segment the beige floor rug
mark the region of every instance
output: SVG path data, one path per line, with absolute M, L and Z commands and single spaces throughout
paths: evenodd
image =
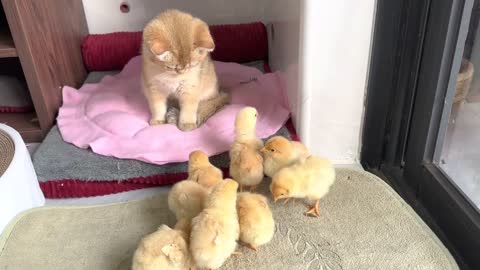
M 459 269 L 451 255 L 434 234 L 403 200 L 381 180 L 368 173 L 349 169 L 338 169 L 338 177 L 333 189 L 321 202 L 321 218 L 311 218 L 303 215 L 307 207 L 300 202 L 286 206 L 270 203 L 278 226 L 273 240 L 256 252 L 242 248 L 243 255 L 231 257 L 221 269 L 331 269 L 370 269 L 429 269 L 434 270 Z M 47 207 L 29 211 L 18 217 L 0 237 L 0 269 L 19 270 L 63 270 L 87 269 L 92 270 L 129 270 L 132 255 L 140 238 L 144 235 L 154 231 L 160 224 L 165 223 L 172 226 L 176 222 L 166 206 L 166 195 L 161 194 L 150 199 L 116 204 L 88 207 Z M 265 180 L 260 192 L 267 194 L 267 187 L 269 180 Z

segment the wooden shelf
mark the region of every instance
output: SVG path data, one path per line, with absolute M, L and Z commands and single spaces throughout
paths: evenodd
M 40 142 L 42 139 L 42 132 L 40 128 L 36 114 L 33 112 L 29 113 L 0 113 L 0 123 L 10 126 L 19 132 L 25 142 Z
M 0 33 L 0 58 L 13 57 L 17 57 L 17 51 L 14 44 L 11 34 L 8 32 L 3 31 L 1 32 Z
M 88 33 L 88 29 L 82 0 L 70 0 L 66 1 L 50 0 L 1 0 L 0 23 L 0 75 L 9 76 L 14 76 L 27 83 L 30 96 L 35 106 L 35 113 L 25 114 L 0 114 L 0 123 L 6 123 L 18 130 L 26 142 L 40 142 L 55 123 L 55 119 L 62 101 L 62 86 L 67 85 L 80 87 L 87 75 L 83 62 L 81 51 L 81 45 L 82 41 Z M 30 121 L 38 117 L 37 122 Z

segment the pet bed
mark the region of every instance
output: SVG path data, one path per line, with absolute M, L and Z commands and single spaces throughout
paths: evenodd
M 380 179 L 366 172 L 347 169 L 337 169 L 337 180 L 329 194 L 322 200 L 320 218 L 307 217 L 302 214 L 306 209 L 304 204 L 299 202 L 285 206 L 272 203 L 271 196 L 267 195 L 276 223 L 276 231 L 272 241 L 255 252 L 239 246 L 243 255 L 230 257 L 221 269 L 329 269 L 333 270 L 348 269 L 386 269 L 451 270 L 459 268 L 451 255 L 434 234 L 406 203 L 387 185 Z M 130 270 L 132 255 L 141 237 L 152 232 L 163 223 L 173 227 L 175 221 L 167 206 L 166 199 L 167 195 L 163 193 L 149 199 L 109 205 L 82 207 L 46 207 L 26 212 L 10 224 L 9 228 L 0 238 L 0 269 L 31 270 L 74 269 Z M 269 179 L 262 183 L 259 191 L 267 194 Z
M 57 119 L 58 126 L 64 140 L 81 148 L 90 148 L 93 152 L 103 155 L 126 159 L 135 159 L 159 165 L 174 162 L 186 161 L 190 152 L 200 149 L 210 156 L 227 151 L 234 139 L 234 123 L 236 115 L 244 106 L 254 106 L 258 111 L 256 130 L 259 138 L 265 138 L 275 133 L 285 124 L 289 115 L 283 88 L 276 73 L 263 74 L 257 69 L 234 63 L 214 62 L 221 87 L 231 94 L 231 102 L 195 130 L 188 132 L 180 131 L 174 124 L 151 126 L 148 123 L 150 115 L 147 102 L 141 91 L 141 59 L 138 55 L 128 63 L 119 75 L 106 77 L 98 84 L 86 84 L 78 90 L 66 86 L 63 90 L 63 104 L 59 111 Z
M 42 190 L 47 198 L 60 198 L 85 197 L 110 194 L 125 191 L 173 183 L 187 177 L 187 162 L 166 164 L 157 166 L 134 160 L 124 160 L 95 154 L 88 150 L 81 149 L 64 142 L 55 126 L 48 134 L 33 156 L 33 161 Z M 240 62 L 244 65 L 253 66 L 264 72 L 270 72 L 267 62 L 268 56 L 268 38 L 264 23 L 248 23 L 244 24 L 211 26 L 211 32 L 216 44 L 216 49 L 212 56 L 215 60 Z M 85 83 L 97 83 L 106 75 L 115 75 L 126 63 L 140 52 L 141 32 L 122 32 L 87 36 L 82 43 L 83 60 L 90 73 Z M 224 153 L 212 158 L 212 162 L 227 173 L 228 169 L 228 155 Z M 286 126 L 282 127 L 277 134 L 292 135 L 292 139 L 297 139 L 292 123 L 287 121 Z
M 43 192 L 47 198 L 65 198 L 98 196 L 174 183 L 187 177 L 187 162 L 167 164 L 158 166 L 134 160 L 126 160 L 103 156 L 93 153 L 89 150 L 79 148 L 64 142 L 56 126 L 55 125 L 33 155 L 33 163 Z M 105 76 L 112 76 L 118 74 L 118 71 L 90 72 L 84 84 L 97 83 Z M 222 153 L 211 158 L 213 164 L 223 169 L 224 173 L 228 173 L 228 153 Z M 291 121 L 288 121 L 286 125 L 276 133 L 298 141 L 296 133 Z M 255 68 L 263 72 L 265 66 L 263 61 L 255 61 L 243 64 Z

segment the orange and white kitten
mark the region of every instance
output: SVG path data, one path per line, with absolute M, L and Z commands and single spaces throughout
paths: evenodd
M 178 128 L 184 131 L 193 130 L 227 102 L 225 93 L 220 94 L 216 73 L 210 55 L 215 46 L 207 24 L 201 20 L 189 14 L 176 10 L 168 10 L 161 13 L 147 24 L 143 32 L 142 59 L 143 57 L 142 85 L 143 91 L 148 101 L 151 113 L 150 125 L 157 125 L 166 123 L 166 116 L 169 98 L 177 101 L 180 109 L 178 117 Z

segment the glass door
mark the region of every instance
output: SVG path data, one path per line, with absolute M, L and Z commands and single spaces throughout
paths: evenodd
M 480 208 L 480 28 L 479 24 L 480 18 L 480 1 L 475 0 L 468 25 L 465 41 L 462 45 L 463 53 L 458 55 L 453 66 L 455 67 L 455 75 L 449 87 L 446 98 L 447 102 L 443 112 L 441 130 L 439 137 L 434 162 L 462 192 L 466 197 L 476 208 Z

